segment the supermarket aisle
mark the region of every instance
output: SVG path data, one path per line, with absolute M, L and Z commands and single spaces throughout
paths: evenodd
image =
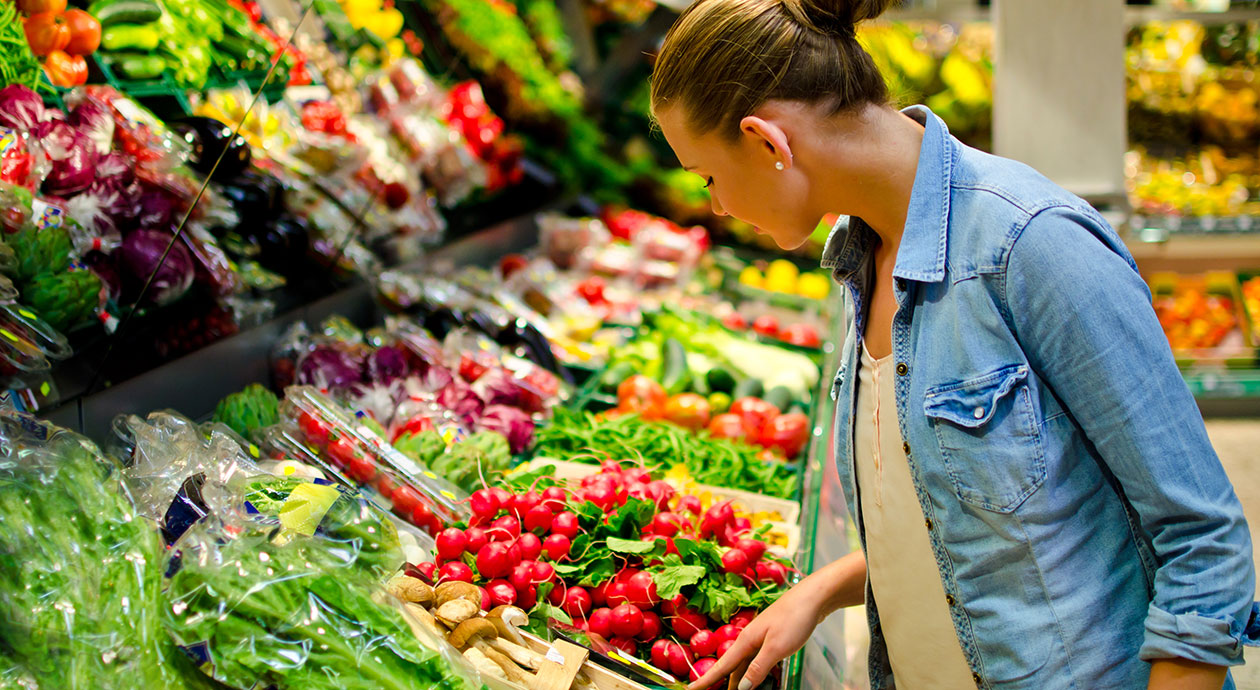
M 1214 447 L 1240 498 L 1253 535 L 1253 542 L 1260 546 L 1260 451 L 1260 419 L 1209 420 L 1206 425 Z M 845 629 L 849 655 L 849 688 L 865 688 L 865 657 L 867 642 L 864 614 L 860 608 L 845 611 Z M 1247 664 L 1234 670 L 1233 674 L 1238 690 L 1260 690 L 1260 648 L 1246 648 Z M 1260 548 L 1256 548 L 1254 556 L 1260 572 Z
M 1210 437 L 1243 505 L 1246 516 L 1252 532 L 1253 544 L 1260 543 L 1260 451 L 1260 420 L 1208 420 L 1207 427 Z M 1233 673 L 1239 690 L 1260 690 L 1260 648 L 1247 648 L 1246 653 L 1247 664 Z M 1255 550 L 1255 556 L 1258 570 L 1260 570 L 1260 550 Z

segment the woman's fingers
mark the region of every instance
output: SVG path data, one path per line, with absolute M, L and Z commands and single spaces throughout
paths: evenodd
M 781 656 L 771 650 L 764 644 L 756 657 L 748 664 L 746 668 L 738 677 L 733 675 L 731 679 L 732 690 L 750 690 L 760 685 L 769 674 L 777 663 L 781 660 Z
M 732 674 L 730 674 L 727 686 L 727 690 L 739 690 L 743 687 L 738 680 L 744 677 L 752 660 L 747 658 L 741 662 Z
M 688 686 L 688 690 L 703 690 L 710 687 L 720 679 L 745 666 L 750 657 L 755 653 L 757 648 L 753 646 L 750 636 L 741 635 L 725 654 L 720 657 L 717 663 L 712 666 L 708 672 Z

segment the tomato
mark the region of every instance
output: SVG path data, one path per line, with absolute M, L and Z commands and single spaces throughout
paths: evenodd
M 307 440 L 318 445 L 325 445 L 328 441 L 330 430 L 328 426 L 312 413 L 303 411 L 298 420 L 299 426 L 306 436 Z
M 748 322 L 743 316 L 736 312 L 733 312 L 722 319 L 722 324 L 729 329 L 738 331 L 748 329 Z
M 619 406 L 622 410 L 640 413 L 645 419 L 659 418 L 667 401 L 667 394 L 661 384 L 643 375 L 635 375 L 628 378 L 619 385 L 617 391 Z
M 360 456 L 356 456 L 351 458 L 347 464 L 345 472 L 350 479 L 361 484 L 366 484 L 376 477 L 377 469 L 375 463 L 370 459 Z
M 17 0 L 17 7 L 23 14 L 32 15 L 43 13 L 60 14 L 66 11 L 67 5 L 67 0 Z
M 779 331 L 779 323 L 776 317 L 772 315 L 766 314 L 755 319 L 752 325 L 753 330 L 758 334 L 773 337 L 777 335 Z
M 422 504 L 423 500 L 419 492 L 409 486 L 399 486 L 390 497 L 393 507 L 395 513 L 409 519 Z
M 344 468 L 360 456 L 358 449 L 351 438 L 347 436 L 339 436 L 330 442 L 326 449 L 329 459 L 339 467 Z
M 715 438 L 736 439 L 736 440 L 745 438 L 746 434 L 744 427 L 743 420 L 738 414 L 730 413 L 725 413 L 714 416 L 708 427 L 710 434 Z
M 101 41 L 101 26 L 98 20 L 90 14 L 80 9 L 72 9 L 65 12 L 64 16 L 70 31 L 70 40 L 65 48 L 66 52 L 72 55 L 87 55 L 96 51 Z
M 695 432 L 708 426 L 711 414 L 711 408 L 707 398 L 694 393 L 683 393 L 670 398 L 667 402 L 664 409 L 664 416 L 666 420 Z
M 598 276 L 592 276 L 578 283 L 576 287 L 577 294 L 589 304 L 594 305 L 602 304 L 607 302 L 604 294 L 606 286 L 604 280 Z
M 743 422 L 745 431 L 749 438 L 755 440 L 759 438 L 760 431 L 774 418 L 778 416 L 780 411 L 772 404 L 758 398 L 749 396 L 735 401 L 730 408 L 730 413 L 738 415 Z
M 430 417 L 422 414 L 412 417 L 395 432 L 393 440 L 397 441 L 400 437 L 406 434 L 417 434 L 424 431 L 433 431 L 435 427 Z
M 70 29 L 63 16 L 49 11 L 28 16 L 24 21 L 24 28 L 26 37 L 32 51 L 37 56 L 47 56 L 59 51 L 64 51 L 70 40 Z
M 809 439 L 809 419 L 804 413 L 795 412 L 777 416 L 765 425 L 760 432 L 759 443 L 767 448 L 780 450 L 788 458 L 794 458 L 804 449 Z
M 790 344 L 805 347 L 817 348 L 821 346 L 821 339 L 816 329 L 813 325 L 806 323 L 797 323 L 789 326 L 782 330 L 779 334 L 780 339 Z

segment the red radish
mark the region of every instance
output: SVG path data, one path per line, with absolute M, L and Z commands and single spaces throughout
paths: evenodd
M 560 561 L 568 557 L 571 546 L 571 540 L 567 537 L 561 534 L 552 534 L 543 541 L 543 548 L 549 558 L 554 561 Z
M 542 492 L 542 504 L 548 507 L 554 513 L 558 513 L 563 510 L 567 500 L 567 496 L 564 490 L 559 487 L 550 487 Z
M 484 578 L 497 578 L 510 572 L 511 567 L 509 562 L 508 547 L 501 542 L 489 542 L 476 554 L 476 563 L 478 571 Z
M 622 476 L 625 481 L 632 484 L 646 484 L 652 481 L 650 473 L 645 469 L 636 467 L 627 469 L 623 471 Z
M 676 535 L 685 523 L 682 517 L 672 512 L 662 512 L 657 514 L 653 520 L 652 528 L 657 535 L 665 537 L 672 537 Z
M 700 538 L 709 538 L 722 532 L 722 528 L 733 523 L 734 519 L 734 512 L 730 501 L 724 501 L 709 508 L 702 517 L 700 527 Z
M 660 606 L 661 611 L 668 617 L 674 616 L 685 607 L 687 601 L 684 595 L 680 594 L 672 599 L 664 600 Z
M 715 653 L 719 642 L 714 633 L 708 630 L 699 630 L 691 638 L 689 642 L 689 646 L 692 652 L 698 657 L 709 656 Z
M 729 649 L 735 645 L 735 640 L 728 640 L 719 644 L 717 650 L 717 658 L 721 659 L 720 658 L 725 655 Z
M 782 585 L 786 583 L 788 574 L 786 568 L 777 562 L 771 561 L 761 561 L 756 564 L 755 568 L 758 580 L 764 582 L 770 582 L 777 585 Z
M 492 523 L 489 532 L 493 541 L 508 541 L 517 539 L 521 533 L 521 527 L 520 522 L 515 516 L 507 515 L 497 519 Z M 502 534 L 507 534 L 506 538 L 497 538 Z
M 485 587 L 489 594 L 491 606 L 510 605 L 514 605 L 517 599 L 517 591 L 510 582 L 500 579 L 490 581 Z
M 438 534 L 436 540 L 436 548 L 438 556 L 444 560 L 453 560 L 459 558 L 468 548 L 468 539 L 462 530 L 451 527 Z
M 708 657 L 696 660 L 692 668 L 690 676 L 691 681 L 696 681 L 711 669 L 717 663 L 717 659 L 712 657 Z
M 622 471 L 622 468 L 619 462 L 614 460 L 606 460 L 600 463 L 600 475 L 620 475 Z
M 726 573 L 742 573 L 749 568 L 749 558 L 747 554 L 738 548 L 732 548 L 724 553 L 721 559 L 723 568 Z
M 585 618 L 592 608 L 592 603 L 590 595 L 585 588 L 579 586 L 575 586 L 567 589 L 561 608 L 574 619 Z
M 523 561 L 536 561 L 542 553 L 542 541 L 537 535 L 531 532 L 523 532 L 516 543 L 520 548 Z
M 471 494 L 470 499 L 470 508 L 475 516 L 484 521 L 488 521 L 494 518 L 498 513 L 501 508 L 501 504 L 497 496 L 489 489 L 481 489 Z
M 544 533 L 550 530 L 554 518 L 551 509 L 544 505 L 539 504 L 532 507 L 525 515 L 523 520 L 524 528 L 532 532 Z
M 560 583 L 550 591 L 547 596 L 548 602 L 557 607 L 561 606 L 564 602 L 566 589 L 562 583 Z
M 741 629 L 733 624 L 727 624 L 718 628 L 714 633 L 714 635 L 719 645 L 724 642 L 729 641 L 733 641 L 737 639 L 740 633 Z
M 531 585 L 526 591 L 518 591 L 517 606 L 527 611 L 533 609 L 537 603 L 537 588 Z
M 743 609 L 730 618 L 729 624 L 733 625 L 742 630 L 745 627 L 754 619 L 757 613 L 754 609 Z
M 607 590 L 612 581 L 606 581 L 591 588 L 590 592 L 592 596 L 593 602 L 596 606 L 603 606 L 607 601 Z
M 692 655 L 686 648 L 681 645 L 675 644 L 670 648 L 669 653 L 670 672 L 677 677 L 689 677 L 692 659 Z
M 765 551 L 766 547 L 765 543 L 756 539 L 746 538 L 738 540 L 735 544 L 735 547 L 747 554 L 750 563 L 755 563 L 760 560 Z
M 641 633 L 644 623 L 644 615 L 640 609 L 630 604 L 622 604 L 612 610 L 612 630 L 617 635 L 627 637 L 633 637 Z
M 591 611 L 588 618 L 588 631 L 606 639 L 612 636 L 612 610 L 608 608 L 604 607 L 602 608 L 596 608 Z
M 518 593 L 525 590 L 535 583 L 533 578 L 534 564 L 528 561 L 524 561 L 512 569 L 510 582 Z
M 480 606 L 481 610 L 486 611 L 490 610 L 492 607 L 492 603 L 490 595 L 486 588 L 482 587 L 478 587 L 481 597 L 481 601 Z
M 424 562 L 414 567 L 419 573 L 421 579 L 425 580 L 427 582 L 432 583 L 435 577 L 437 569 L 437 564 L 433 562 Z
M 554 568 L 551 564 L 539 561 L 533 564 L 533 583 L 538 584 L 552 581 L 555 576 L 555 572 Z
M 642 641 L 650 641 L 659 637 L 662 631 L 662 623 L 660 618 L 657 614 L 650 612 L 644 612 L 642 628 L 640 632 L 637 636 Z
M 677 511 L 682 512 L 688 512 L 694 515 L 699 515 L 704 511 L 699 497 L 692 495 L 683 495 L 678 502 Z
M 439 582 L 458 581 L 471 583 L 473 579 L 473 573 L 471 568 L 467 565 L 459 561 L 451 561 L 442 565 L 437 571 L 437 575 Z
M 553 534 L 560 534 L 572 540 L 576 537 L 580 529 L 578 518 L 574 513 L 566 511 L 556 514 L 551 524 L 550 529 Z
M 655 641 L 651 649 L 651 662 L 653 666 L 668 673 L 669 667 L 668 649 L 674 644 L 668 640 L 663 639 Z
M 629 603 L 645 610 L 652 608 L 660 601 L 656 593 L 656 586 L 651 573 L 647 572 L 637 572 L 626 583 L 626 592 L 630 599 Z
M 508 561 L 509 569 L 519 564 L 524 560 L 523 553 L 518 541 L 513 541 L 508 546 Z
M 523 520 L 525 515 L 533 508 L 541 503 L 541 497 L 537 492 L 531 491 L 527 491 L 513 497 L 510 509 L 517 517 Z
M 500 506 L 499 510 L 510 510 L 511 504 L 513 497 L 509 491 L 500 487 L 492 487 L 488 489 L 495 497 L 498 501 Z
M 752 530 L 752 524 L 750 519 L 746 517 L 737 517 L 734 521 L 733 526 L 735 533 L 741 534 Z
M 628 585 L 624 582 L 614 580 L 605 590 L 605 594 L 607 603 L 610 607 L 617 607 L 624 604 L 628 604 L 631 599 L 628 593 Z
M 684 641 L 689 641 L 692 635 L 701 630 L 706 629 L 708 622 L 707 617 L 688 607 L 682 607 L 670 620 L 671 626 L 678 637 Z
M 473 553 L 477 553 L 489 541 L 485 529 L 481 527 L 469 527 L 465 532 L 467 543 L 466 551 Z
M 608 641 L 612 646 L 629 655 L 634 655 L 637 651 L 637 643 L 633 638 L 621 637 L 615 637 Z

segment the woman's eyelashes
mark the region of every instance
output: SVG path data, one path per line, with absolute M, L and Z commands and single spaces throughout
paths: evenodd
M 711 189 L 714 183 L 714 181 L 712 177 L 708 177 L 704 186 L 707 189 Z

